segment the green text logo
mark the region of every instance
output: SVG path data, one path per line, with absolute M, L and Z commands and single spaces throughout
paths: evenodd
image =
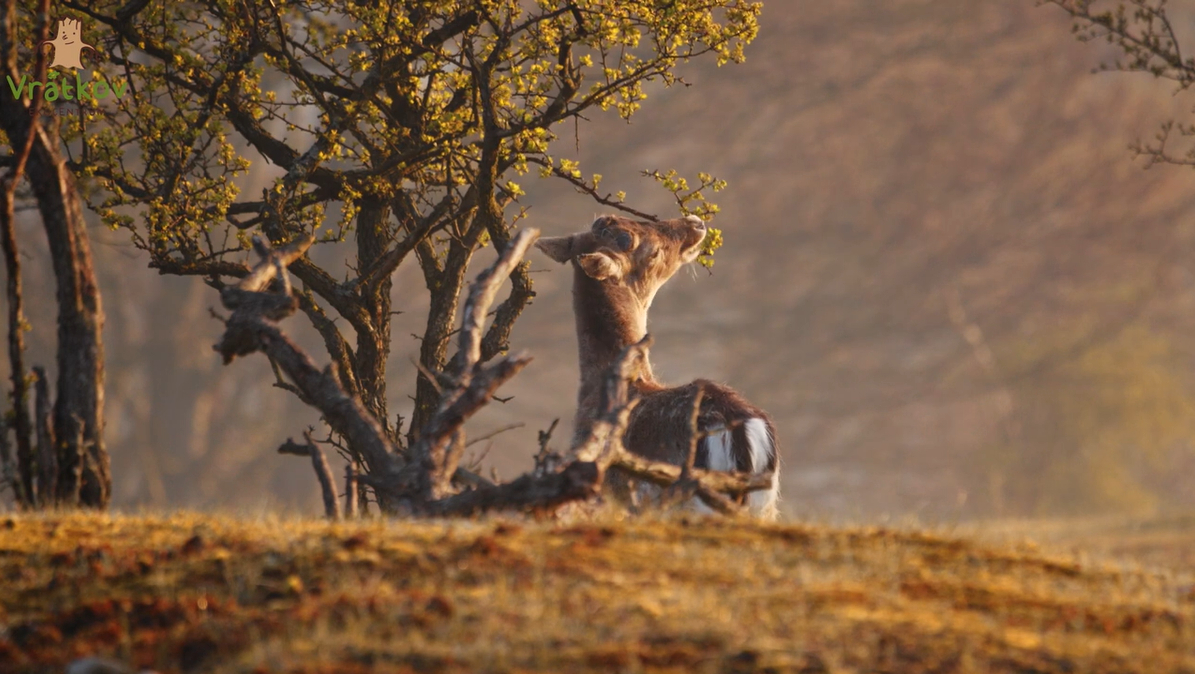
M 38 44 L 40 50 L 53 49 L 53 60 L 46 76 L 46 81 L 39 81 L 24 73 L 16 80 L 10 75 L 6 76 L 9 91 L 15 100 L 26 99 L 32 101 L 39 91 L 44 102 L 71 101 L 75 103 L 100 100 L 113 96 L 119 98 L 127 91 L 127 81 L 109 83 L 92 77 L 84 79 L 79 72 L 83 67 L 81 57 L 84 49 L 95 51 L 94 47 L 83 41 L 80 22 L 75 19 L 61 19 L 58 24 L 55 38 Z M 70 75 L 59 76 L 59 72 L 52 68 L 58 68 L 71 71 Z

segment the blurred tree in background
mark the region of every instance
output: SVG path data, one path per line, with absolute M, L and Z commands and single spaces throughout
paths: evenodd
M 1013 422 L 1020 433 L 992 451 L 987 469 L 998 475 L 1002 493 L 992 495 L 995 502 L 1018 504 L 1016 515 L 1133 513 L 1151 514 L 1158 502 L 1141 477 L 1164 466 L 1174 451 L 1188 449 L 1195 440 L 1195 398 L 1168 338 L 1135 324 L 1096 344 L 1084 346 L 1048 373 L 1018 377 L 1011 387 L 1016 401 Z M 1002 359 L 1011 371 L 1034 371 L 1036 365 L 1090 338 L 1088 330 L 1078 328 L 1010 345 Z
M 106 509 L 112 493 L 109 457 L 104 441 L 104 351 L 102 337 L 104 314 L 82 203 L 73 169 L 66 161 L 58 125 L 53 118 L 43 123 L 41 113 L 54 98 L 44 94 L 51 85 L 58 94 L 46 44 L 32 57 L 29 44 L 50 42 L 49 0 L 40 0 L 35 11 L 12 0 L 0 1 L 0 68 L 13 95 L 0 96 L 0 137 L 4 150 L 0 157 L 0 232 L 7 278 L 6 284 L 8 361 L 12 404 L 0 422 L 0 486 L 10 486 L 17 505 L 28 508 L 80 505 Z M 52 393 L 44 366 L 26 367 L 26 332 L 31 328 L 26 318 L 21 262 L 30 241 L 16 234 L 17 189 L 27 184 L 47 240 L 55 287 L 57 383 Z M 78 60 L 61 41 L 68 30 L 60 21 L 54 43 L 55 62 Z M 31 102 L 18 96 L 30 80 L 41 83 L 42 96 Z M 16 444 L 15 457 L 10 450 L 10 428 Z

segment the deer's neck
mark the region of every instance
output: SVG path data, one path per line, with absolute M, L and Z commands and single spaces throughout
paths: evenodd
M 647 334 L 647 306 L 639 302 L 631 291 L 624 285 L 597 281 L 589 277 L 574 262 L 574 306 L 578 343 L 580 371 L 580 387 L 578 393 L 578 411 L 576 428 L 579 432 L 586 428 L 596 412 L 605 378 L 611 366 L 627 346 L 637 343 Z M 638 382 L 640 386 L 656 386 L 649 360 L 641 370 Z

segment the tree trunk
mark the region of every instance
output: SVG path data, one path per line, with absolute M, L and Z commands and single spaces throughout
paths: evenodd
M 69 501 L 77 492 L 81 506 L 106 508 L 110 493 L 109 459 L 103 441 L 103 354 L 102 341 L 103 313 L 82 208 L 74 179 L 64 160 L 55 120 L 34 127 L 23 101 L 0 95 L 0 121 L 12 148 L 23 147 L 33 128 L 36 132 L 27 164 L 27 176 L 36 197 L 46 234 L 57 285 L 58 321 L 57 359 L 58 379 L 53 418 L 58 450 L 58 495 Z M 20 78 L 17 66 L 14 2 L 7 0 L 0 23 L 0 69 L 15 80 Z
M 15 432 L 16 442 L 16 468 L 12 485 L 17 503 L 25 507 L 35 506 L 31 436 L 31 425 L 28 413 L 28 387 L 27 374 L 24 362 L 24 320 L 20 256 L 15 230 L 14 202 L 5 180 L 0 182 L 0 244 L 2 244 L 7 274 L 8 328 L 8 347 L 12 387 L 12 421 L 10 425 Z
M 361 401 L 380 423 L 388 438 L 394 436 L 388 417 L 386 393 L 386 369 L 390 346 L 391 303 L 390 296 L 392 281 L 387 275 L 374 287 L 363 286 L 361 298 L 374 328 L 373 334 L 358 331 L 356 356 L 357 376 Z M 390 241 L 387 225 L 390 211 L 383 199 L 367 198 L 362 200 L 357 222 L 358 266 L 362 270 L 371 268 L 386 251 Z

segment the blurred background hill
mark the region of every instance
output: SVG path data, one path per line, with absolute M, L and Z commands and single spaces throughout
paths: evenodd
M 712 272 L 681 273 L 656 299 L 651 322 L 658 375 L 676 384 L 700 376 L 730 382 L 775 418 L 782 446 L 784 507 L 790 514 L 867 519 L 886 513 L 948 518 L 1162 512 L 1195 508 L 1195 391 L 1190 373 L 1195 350 L 1195 173 L 1170 166 L 1145 171 L 1127 147 L 1192 106 L 1165 84 L 1141 76 L 1089 73 L 1113 54 L 1105 46 L 1076 44 L 1063 13 L 1027 0 L 829 0 L 818 3 L 765 2 L 761 33 L 741 66 L 694 65 L 683 72 L 691 86 L 654 90 L 630 124 L 602 114 L 559 143 L 558 154 L 576 159 L 639 209 L 671 217 L 670 196 L 637 174 L 643 169 L 707 171 L 730 182 L 714 224 L 726 232 Z M 317 418 L 281 389 L 260 356 L 223 368 L 210 348 L 221 326 L 207 313 L 218 297 L 198 280 L 157 276 L 119 235 L 96 229 L 96 250 L 107 312 L 108 430 L 117 506 L 260 507 L 317 512 L 316 484 L 305 461 L 275 455 L 274 448 Z M 494 437 L 484 463 L 509 476 L 529 467 L 537 431 L 562 418 L 553 444 L 567 444 L 577 377 L 568 271 L 536 254 L 536 299 L 516 327 L 511 343 L 537 358 L 503 393 L 514 397 L 471 422 L 473 438 L 517 421 L 526 425 Z M 396 409 L 411 391 L 415 339 L 426 313 L 418 271 L 408 265 L 395 276 L 391 394 Z M 570 188 L 527 176 L 527 223 L 553 236 L 585 228 L 600 209 Z M 29 287 L 47 294 L 27 310 L 34 326 L 53 326 L 52 280 L 44 264 L 27 263 Z M 50 345 L 33 344 L 30 361 L 52 364 Z M 262 165 L 245 187 L 258 190 L 273 176 Z M 286 327 L 315 343 L 299 318 Z

